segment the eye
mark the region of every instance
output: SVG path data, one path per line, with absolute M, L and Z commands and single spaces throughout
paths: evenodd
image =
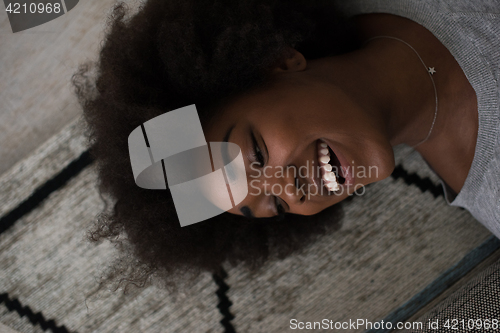
M 261 150 L 253 133 L 251 134 L 253 145 L 253 151 L 254 149 L 253 155 L 255 159 L 259 164 L 260 168 L 264 166 L 264 158 Z
M 285 210 L 278 197 L 276 195 L 275 200 L 276 210 L 278 214 L 277 213 L 276 217 L 278 221 L 282 221 L 284 218 Z

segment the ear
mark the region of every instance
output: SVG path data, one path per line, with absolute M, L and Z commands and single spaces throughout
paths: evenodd
M 304 71 L 307 66 L 307 62 L 305 58 L 301 53 L 294 49 L 291 49 L 289 54 L 285 58 L 284 60 L 280 61 L 277 67 L 272 70 L 272 73 L 289 72 Z

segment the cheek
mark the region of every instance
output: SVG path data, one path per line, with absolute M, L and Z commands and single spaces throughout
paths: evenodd
M 368 161 L 367 165 L 365 165 L 366 169 L 366 174 L 367 180 L 366 184 L 375 182 L 380 181 L 390 176 L 395 167 L 394 154 L 391 145 L 379 145 L 375 151 L 371 155 Z
M 390 176 L 393 171 L 395 167 L 395 163 L 394 154 L 392 148 L 390 148 L 385 150 L 385 154 L 380 154 L 382 155 L 380 159 L 379 165 L 381 165 L 380 172 L 376 181 L 382 180 Z

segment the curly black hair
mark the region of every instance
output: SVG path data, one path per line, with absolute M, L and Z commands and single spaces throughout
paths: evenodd
M 268 219 L 249 219 L 227 213 L 187 227 L 180 227 L 169 191 L 145 190 L 135 185 L 129 158 L 127 138 L 132 130 L 146 121 L 168 111 L 195 103 L 203 125 L 230 98 L 262 85 L 269 80 L 271 70 L 296 49 L 309 59 L 345 53 L 358 48 L 352 24 L 337 11 L 330 2 L 261 0 L 151 0 L 142 4 L 134 14 L 124 3 L 117 3 L 110 14 L 106 33 L 97 62 L 82 64 L 72 79 L 87 125 L 86 131 L 98 171 L 100 193 L 113 201 L 112 209 L 103 211 L 87 235 L 91 241 L 111 240 L 121 246 L 123 256 L 106 275 L 108 280 L 143 286 L 155 277 L 166 286 L 175 286 L 188 275 L 195 278 L 202 271 L 217 271 L 225 261 L 232 265 L 242 264 L 254 272 L 268 260 L 283 258 L 302 249 L 319 236 L 338 227 L 341 209 L 336 205 L 312 217 L 305 217 L 287 214 L 283 221 L 272 221 Z

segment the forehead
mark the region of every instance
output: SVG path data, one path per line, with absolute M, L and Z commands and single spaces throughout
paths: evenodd
M 212 134 L 215 130 L 221 137 L 220 127 L 225 127 L 231 126 L 240 121 L 253 121 L 257 122 L 261 120 L 270 119 L 282 116 L 284 113 L 288 117 L 292 116 L 294 110 L 303 110 L 312 104 L 308 100 L 311 93 L 297 85 L 275 83 L 269 84 L 233 98 L 223 104 L 207 126 L 207 131 Z

